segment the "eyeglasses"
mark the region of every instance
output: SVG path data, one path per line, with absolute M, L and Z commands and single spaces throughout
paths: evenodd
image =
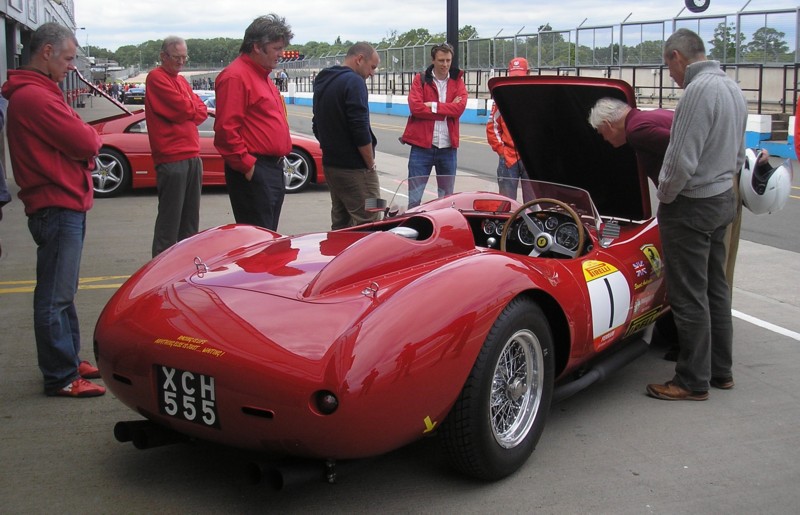
M 177 62 L 186 62 L 190 59 L 188 55 L 182 56 L 175 56 L 168 54 L 164 54 L 168 57 L 173 60 Z

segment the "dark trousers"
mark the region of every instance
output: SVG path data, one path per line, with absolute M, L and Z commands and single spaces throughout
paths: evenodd
M 726 229 L 734 218 L 735 204 L 734 192 L 729 190 L 719 195 L 708 198 L 691 198 L 679 195 L 671 204 L 659 204 L 658 217 L 666 267 L 667 292 L 677 328 L 680 350 L 673 380 L 681 387 L 695 391 L 708 391 L 710 377 L 730 377 L 732 365 L 732 326 L 730 292 L 725 273 L 726 252 L 723 240 Z
M 179 241 L 197 233 L 199 229 L 199 215 L 202 181 L 202 160 L 198 157 L 156 165 L 157 179 L 157 188 L 159 201 L 152 248 L 152 256 L 154 257 Z
M 225 166 L 225 175 L 228 192 L 234 216 L 236 223 L 260 226 L 276 232 L 285 194 L 283 158 L 276 158 L 258 155 L 254 173 L 250 181 L 246 179 L 244 174 Z

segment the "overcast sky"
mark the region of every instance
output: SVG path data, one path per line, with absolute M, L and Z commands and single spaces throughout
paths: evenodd
M 297 0 L 282 2 L 260 2 L 248 0 L 75 0 L 76 25 L 87 28 L 76 33 L 81 45 L 101 46 L 112 51 L 123 45 L 135 45 L 150 40 L 160 40 L 169 35 L 176 35 L 187 39 L 221 37 L 241 38 L 245 29 L 256 16 L 273 12 L 286 18 L 295 35 L 292 43 L 301 44 L 310 41 L 333 43 L 339 35 L 342 40 L 378 42 L 395 31 L 399 34 L 415 28 L 427 28 L 431 33 L 446 32 L 446 0 Z M 549 23 L 555 30 L 567 30 L 582 24 L 586 27 L 621 24 L 627 17 L 629 22 L 669 19 L 677 15 L 684 6 L 684 0 L 515 0 L 459 0 L 458 26 L 471 25 L 477 29 L 480 37 L 492 37 L 502 30 L 501 36 L 535 32 L 539 26 Z M 797 7 L 799 0 L 745 0 L 711 0 L 711 7 L 703 14 L 729 14 L 746 7 L 746 12 Z M 692 14 L 685 9 L 681 17 Z

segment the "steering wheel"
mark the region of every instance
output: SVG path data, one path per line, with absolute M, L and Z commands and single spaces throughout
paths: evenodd
M 577 257 L 583 248 L 585 240 L 585 233 L 583 224 L 578 215 L 570 206 L 560 200 L 548 198 L 539 198 L 525 203 L 510 215 L 503 228 L 500 240 L 500 250 L 506 253 L 506 244 L 510 228 L 518 218 L 522 218 L 528 229 L 534 237 L 534 247 L 529 256 L 536 257 L 545 252 L 551 251 L 572 258 Z M 557 243 L 551 234 L 541 229 L 538 225 L 534 223 L 530 215 L 527 211 L 534 206 L 547 203 L 556 205 L 561 208 L 571 216 L 578 230 L 578 244 L 575 250 L 571 250 Z

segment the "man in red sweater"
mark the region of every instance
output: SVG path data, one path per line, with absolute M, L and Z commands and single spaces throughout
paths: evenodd
M 81 257 L 86 227 L 86 212 L 93 206 L 93 183 L 91 174 L 101 143 L 98 133 L 67 104 L 59 84 L 73 68 L 78 42 L 70 29 L 55 23 L 45 23 L 34 32 L 30 44 L 30 64 L 8 72 L 8 79 L 2 88 L 2 96 L 9 100 L 7 123 L 10 156 L 15 180 L 20 189 L 18 195 L 24 206 L 30 232 L 37 246 L 36 286 L 34 292 L 34 328 L 39 367 L 44 377 L 44 393 L 51 396 L 90 397 L 103 395 L 106 389 L 85 379 L 100 377 L 98 369 L 79 358 L 80 330 L 74 300 L 77 290 Z
M 225 177 L 234 216 L 236 222 L 260 226 L 276 231 L 284 197 L 284 157 L 290 153 L 292 146 L 284 102 L 274 83 L 269 78 L 271 71 L 276 68 L 284 49 L 294 35 L 284 18 L 271 14 L 256 18 L 246 30 L 238 57 L 218 75 L 215 86 L 216 94 L 215 145 L 225 161 Z
M 200 144 L 197 126 L 208 118 L 207 107 L 193 91 L 187 80 L 179 74 L 188 59 L 188 50 L 184 39 L 170 35 L 163 41 L 160 54 L 161 66 L 151 71 L 146 78 L 145 113 L 151 150 L 157 173 L 157 187 L 159 202 L 152 246 L 153 257 L 177 242 L 197 233 L 199 226 L 199 214 L 202 180 L 202 162 L 200 158 Z

